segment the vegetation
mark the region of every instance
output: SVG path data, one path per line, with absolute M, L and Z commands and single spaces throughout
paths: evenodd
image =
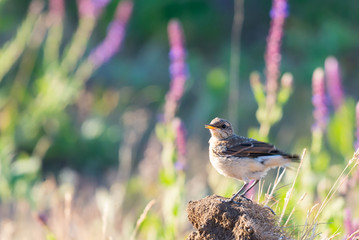
M 356 32 L 358 11 L 355 0 L 343 2 L 332 1 L 323 6 L 313 2 L 274 0 L 271 7 L 270 2 L 248 1 L 235 0 L 235 4 L 223 1 L 181 1 L 79 0 L 75 1 L 51 0 L 12 1 L 0 0 L 1 17 L 0 80 L 0 239 L 182 239 L 192 231 L 184 210 L 188 201 L 200 199 L 211 193 L 229 197 L 242 183 L 221 177 L 209 164 L 207 145 L 209 134 L 203 126 L 216 116 L 236 119 L 236 133 L 273 143 L 287 152 L 302 153 L 302 163 L 270 173 L 251 196 L 256 201 L 273 209 L 277 214 L 280 225 L 295 239 L 355 239 L 359 234 L 358 184 L 359 178 L 359 124 L 358 83 L 350 80 L 359 77 L 355 67 L 358 36 Z M 233 21 L 233 8 L 238 18 Z

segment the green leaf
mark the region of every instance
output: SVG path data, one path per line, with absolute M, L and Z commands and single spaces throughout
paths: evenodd
M 290 88 L 281 87 L 279 92 L 278 95 L 277 100 L 278 98 L 278 104 L 281 106 L 285 104 L 288 100 L 292 92 L 292 89 Z
M 328 133 L 329 142 L 332 148 L 338 153 L 339 153 L 346 158 L 350 158 L 354 150 L 353 146 L 354 138 L 354 134 L 355 128 L 354 130 L 355 110 L 355 104 L 353 100 L 349 98 L 341 107 L 341 108 L 336 111 L 329 124 Z
M 273 109 L 270 111 L 268 115 L 269 115 L 269 121 L 271 124 L 272 125 L 278 122 L 282 117 L 282 107 L 278 106 L 279 105 L 275 105 Z
M 41 164 L 41 160 L 36 157 L 28 157 L 30 158 L 20 159 L 16 160 L 12 165 L 12 175 L 15 176 L 24 175 L 29 174 L 36 173 L 40 170 Z
M 256 117 L 259 123 L 262 123 L 266 121 L 267 117 L 266 113 L 266 109 L 263 107 L 259 107 L 257 111 L 256 112 Z
M 167 171 L 164 170 L 166 169 L 161 169 L 159 173 L 159 178 L 161 183 L 166 186 L 170 186 L 174 184 L 175 184 L 176 179 L 175 174 L 173 174 Z
M 259 129 L 257 128 L 251 127 L 253 128 L 249 128 L 248 133 L 248 137 L 251 138 L 261 141 L 265 141 L 266 143 L 268 140 L 268 138 L 266 137 L 261 136 L 259 132 Z
M 258 73 L 257 72 L 253 72 L 250 76 L 250 82 L 253 93 L 256 101 L 259 107 L 260 108 L 264 107 L 266 99 L 266 97 L 263 84 L 260 81 L 260 77 Z
M 227 85 L 228 80 L 226 75 L 223 69 L 219 68 L 214 68 L 208 73 L 206 81 L 209 88 L 216 91 L 224 89 Z
M 56 240 L 56 238 L 54 234 L 52 233 L 47 233 L 46 236 L 46 240 Z
M 155 131 L 157 136 L 160 141 L 162 141 L 166 139 L 166 128 L 164 124 L 157 124 L 155 128 Z
M 256 139 L 259 137 L 259 129 L 257 128 L 251 127 L 253 128 L 249 128 L 248 133 L 248 137 Z
M 313 169 L 317 172 L 325 172 L 328 168 L 330 157 L 328 153 L 323 151 L 316 156 L 316 160 L 311 162 L 312 164 Z

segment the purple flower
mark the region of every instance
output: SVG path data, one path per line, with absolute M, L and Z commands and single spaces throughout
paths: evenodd
M 50 14 L 57 20 L 62 19 L 64 15 L 64 0 L 50 0 L 49 4 Z
M 328 91 L 332 102 L 334 106 L 335 110 L 338 110 L 341 106 L 344 101 L 344 96 L 342 86 L 342 82 L 340 74 L 340 70 L 338 62 L 336 58 L 332 57 L 328 57 L 325 61 L 325 72 L 327 81 Z
M 186 142 L 186 138 L 187 132 L 185 127 L 183 123 L 179 118 L 176 122 L 176 143 L 179 155 L 182 157 L 184 157 L 185 156 L 187 151 Z
M 38 213 L 36 216 L 36 218 L 42 225 L 47 226 L 48 226 L 49 222 L 49 218 L 48 213 L 44 212 L 40 212 L 42 213 Z
M 359 226 L 358 222 L 355 222 L 352 220 L 351 209 L 347 208 L 345 210 L 344 222 L 344 226 L 348 237 L 356 231 L 358 230 Z M 356 234 L 356 235 L 349 239 L 347 240 L 353 240 L 358 238 L 354 238 L 359 236 L 359 234 Z
M 359 149 L 359 101 L 356 106 L 356 137 L 355 150 Z
M 281 59 L 280 47 L 283 34 L 283 28 L 285 20 L 288 14 L 288 6 L 286 0 L 273 0 L 272 7 L 270 14 L 272 18 L 270 25 L 269 33 L 267 39 L 267 47 L 265 55 L 266 68 L 265 72 L 267 81 L 266 86 L 269 97 L 275 99 L 275 95 L 277 90 L 278 85 L 277 81 L 279 77 L 279 67 Z
M 103 42 L 98 45 L 90 54 L 89 59 L 97 68 L 106 62 L 120 49 L 122 42 L 124 38 L 126 25 L 131 14 L 133 5 L 132 1 L 123 1 L 119 3 L 116 12 L 115 19 L 111 22 L 109 26 L 107 35 Z
M 100 14 L 102 10 L 109 2 L 109 0 L 77 0 L 78 4 L 78 9 L 80 18 L 97 18 Z
M 173 126 L 175 130 L 176 136 L 177 159 L 177 161 L 175 164 L 175 168 L 178 170 L 184 170 L 186 164 L 185 163 L 185 159 L 187 151 L 187 142 L 186 138 L 187 132 L 185 127 L 183 123 L 179 118 L 175 118 L 173 122 Z
M 110 1 L 111 0 L 92 0 L 93 6 L 98 9 L 101 9 L 105 7 Z
M 327 125 L 328 117 L 328 111 L 326 103 L 325 89 L 324 78 L 324 73 L 323 69 L 319 68 L 315 69 L 315 70 L 313 74 L 312 83 L 312 88 L 313 94 L 312 103 L 314 107 L 313 113 L 315 122 L 312 128 L 313 131 L 316 130 L 324 131 Z
M 179 160 L 178 159 L 175 163 L 175 167 L 176 171 L 184 171 L 184 170 L 186 166 L 184 162 Z
M 95 10 L 94 6 L 92 2 L 92 0 L 77 0 L 78 10 L 80 18 L 94 18 L 95 16 Z
M 174 117 L 176 110 L 178 106 L 178 102 L 181 98 L 183 96 L 185 83 L 188 77 L 189 73 L 187 65 L 185 61 L 186 55 L 184 44 L 184 37 L 182 28 L 180 22 L 176 20 L 171 20 L 168 25 L 168 32 L 170 47 L 169 57 L 170 61 L 170 65 L 169 70 L 171 79 L 170 88 L 169 92 L 166 94 L 165 113 L 165 119 L 168 120 Z
M 273 4 L 272 8 L 270 12 L 270 16 L 272 19 L 280 17 L 284 17 L 284 18 L 288 17 L 289 13 L 289 7 L 286 1 L 274 1 Z

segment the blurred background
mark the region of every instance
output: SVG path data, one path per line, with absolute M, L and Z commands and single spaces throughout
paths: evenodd
M 0 0 L 0 231 L 0 239 L 131 239 L 183 239 L 191 230 L 185 211 L 186 202 L 214 193 L 230 197 L 242 183 L 226 179 L 215 172 L 208 162 L 208 141 L 210 134 L 203 126 L 218 116 L 232 121 L 238 134 L 272 142 L 282 150 L 300 154 L 306 148 L 308 158 L 303 179 L 296 187 L 298 194 L 290 205 L 294 206 L 303 193 L 307 194 L 302 211 L 295 212 L 290 221 L 289 210 L 285 213 L 284 222 L 292 222 L 290 232 L 299 238 L 302 229 L 294 227 L 305 222 L 307 212 L 315 203 L 323 201 L 354 153 L 356 115 L 354 106 L 359 99 L 359 74 L 356 64 L 359 60 L 359 10 L 356 0 L 305 1 L 289 0 L 284 15 L 273 13 L 272 1 L 257 0 L 245 1 L 236 0 L 238 8 L 232 0 L 154 0 L 150 1 L 86 0 L 69 1 L 61 0 Z M 359 176 L 353 169 L 341 183 L 345 188 L 338 194 L 321 221 L 325 223 L 320 238 L 339 232 L 341 237 L 348 236 L 357 229 L 358 210 L 352 196 L 359 191 L 356 182 Z M 326 79 L 330 79 L 330 67 L 324 65 L 330 55 L 339 68 L 336 85 L 326 88 L 339 90 L 339 95 L 328 94 L 322 85 L 324 110 L 320 114 L 326 121 L 318 128 L 318 114 L 313 116 L 312 93 L 312 73 L 318 66 L 324 69 Z M 277 101 L 272 107 L 268 102 L 268 61 L 265 57 L 270 38 L 271 22 L 280 17 L 285 20 L 279 39 L 279 63 Z M 278 198 L 287 192 L 295 174 L 295 170 L 289 172 Z M 232 30 L 234 13 L 243 17 L 243 22 L 233 26 L 241 33 Z M 290 73 L 287 85 L 282 75 L 286 72 Z M 333 209 L 340 209 L 340 216 L 334 216 Z M 280 203 L 275 206 L 281 211 L 283 207 Z M 268 112 L 279 113 L 272 117 Z

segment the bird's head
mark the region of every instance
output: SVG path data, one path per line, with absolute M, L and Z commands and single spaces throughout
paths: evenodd
M 211 133 L 212 137 L 214 137 L 220 140 L 223 139 L 225 139 L 232 136 L 233 134 L 233 129 L 231 123 L 228 121 L 227 120 L 216 117 L 207 125 L 205 125 L 205 128 L 209 129 Z

